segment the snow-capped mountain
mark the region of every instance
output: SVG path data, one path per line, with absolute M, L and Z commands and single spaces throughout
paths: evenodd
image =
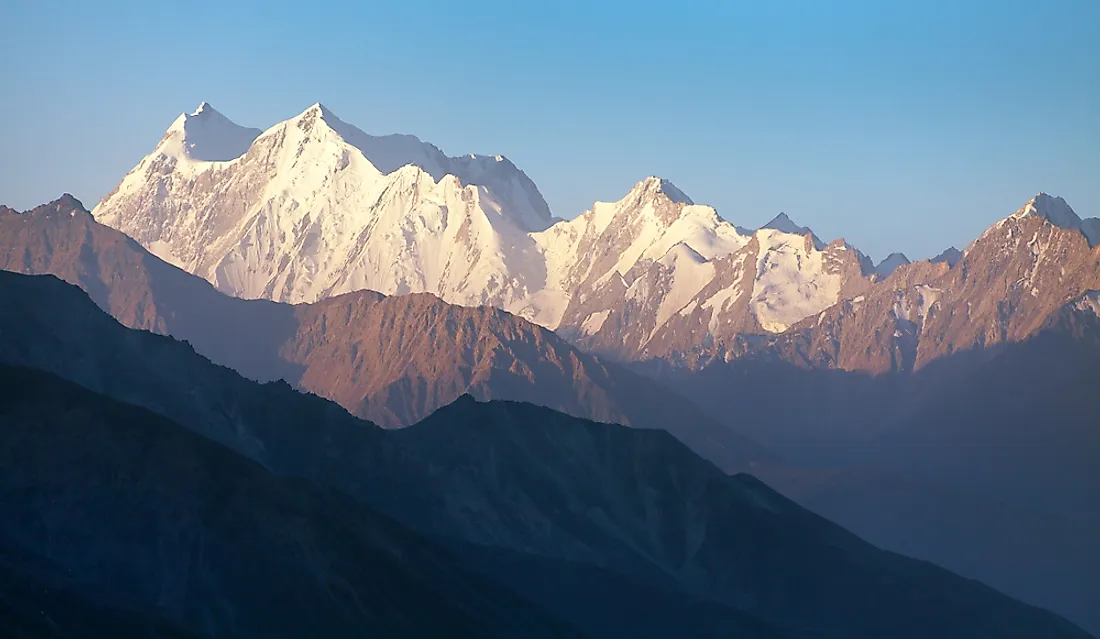
M 366 288 L 388 295 L 427 292 L 464 306 L 491 305 L 559 331 L 585 348 L 626 358 L 734 355 L 757 335 L 778 334 L 844 300 L 855 298 L 880 282 L 914 273 L 906 256 L 894 253 L 877 265 L 843 240 L 826 243 L 783 213 L 754 232 L 735 226 L 664 179 L 647 177 L 616 202 L 600 202 L 570 221 L 554 218 L 534 183 L 512 163 L 501 156 L 447 156 L 436 147 L 409 135 L 372 136 L 343 121 L 319 104 L 262 132 L 235 125 L 204 102 L 194 113 L 179 116 L 154 150 L 93 211 L 96 220 L 125 232 L 160 257 L 206 279 L 233 296 L 300 303 Z M 1092 246 L 1100 239 L 1100 220 L 1081 220 L 1063 200 L 1042 193 L 986 234 L 1015 221 L 1038 215 L 1060 228 L 1081 232 Z M 936 259 L 952 266 L 962 255 L 949 250 Z
M 693 204 L 667 183 L 651 177 L 634 188 L 627 197 L 614 204 L 600 204 L 573 221 L 552 226 L 545 234 L 570 232 L 570 238 L 587 234 L 589 262 L 579 262 L 580 274 L 567 283 L 577 290 L 558 325 L 562 332 L 586 348 L 626 358 L 666 357 L 702 349 L 713 350 L 741 335 L 781 332 L 788 326 L 856 292 L 869 282 L 870 261 L 841 240 L 825 246 L 810 230 L 799 227 L 784 214 L 752 233 L 721 219 L 712 208 Z
M 912 370 L 946 356 L 980 347 L 1030 339 L 1060 309 L 1100 288 L 1100 250 L 1082 228 L 1095 217 L 1083 221 L 1063 199 L 1040 193 L 1015 212 L 991 226 L 962 253 L 950 249 L 935 259 L 898 267 L 893 278 L 875 285 L 867 294 L 853 297 L 797 324 L 787 334 L 775 337 L 767 348 L 784 359 L 820 367 L 878 372 Z
M 1038 216 L 1046 219 L 1056 226 L 1063 229 L 1080 231 L 1086 238 L 1090 247 L 1096 246 L 1100 241 L 1100 219 L 1096 218 L 1081 219 L 1063 198 L 1044 193 L 1040 193 L 1007 219 L 1018 219 L 1030 216 Z M 1004 219 L 996 228 L 1004 226 Z
M 844 266 L 847 244 L 827 245 L 783 214 L 754 233 L 723 220 L 712 207 L 698 205 L 666 179 L 647 177 L 617 202 L 600 202 L 573 220 L 555 220 L 532 180 L 502 156 L 445 156 L 438 148 L 407 135 L 372 136 L 342 121 L 320 104 L 263 132 L 237 126 L 204 102 L 196 112 L 179 116 L 156 148 L 93 211 L 96 220 L 125 232 L 160 257 L 206 279 L 233 296 L 299 303 L 365 288 L 392 295 L 427 291 L 455 304 L 495 306 L 593 343 L 633 344 L 620 354 L 638 352 L 675 318 L 697 314 L 706 334 L 718 331 L 776 332 L 836 302 L 850 281 L 871 273 L 861 253 L 849 251 L 854 269 Z M 644 315 L 644 322 L 633 321 L 631 313 Z
M 528 296 L 527 286 L 541 277 L 525 254 L 536 249 L 527 233 L 548 227 L 553 219 L 535 185 L 509 161 L 501 157 L 468 156 L 454 159 L 411 136 L 371 136 L 339 120 L 320 103 L 262 133 L 236 126 L 205 104 L 193 114 L 180 116 L 157 146 L 93 212 L 97 219 L 128 234 L 160 257 L 213 282 L 219 289 L 237 296 L 295 302 L 312 301 L 338 293 L 366 288 L 389 294 L 429 291 L 466 305 L 490 304 L 505 309 Z

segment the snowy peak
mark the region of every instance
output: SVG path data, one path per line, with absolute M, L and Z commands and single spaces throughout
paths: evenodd
M 1054 196 L 1044 193 L 1038 193 L 1012 216 L 1018 218 L 1032 215 L 1036 215 L 1045 218 L 1055 225 L 1065 229 L 1076 230 L 1080 228 L 1081 219 L 1066 202 L 1063 198 Z
M 197 116 L 204 115 L 208 117 L 215 117 L 217 116 L 224 117 L 218 112 L 207 102 L 203 101 L 199 105 L 195 111 L 191 113 L 191 116 Z
M 678 263 L 687 262 L 685 263 L 700 264 L 706 263 L 708 260 L 697 251 L 685 242 L 681 241 L 672 246 L 658 262 L 667 266 L 674 266 Z
M 874 273 L 879 279 L 884 279 L 894 272 L 899 266 L 907 265 L 911 263 L 909 259 L 904 254 L 895 252 L 889 255 L 875 266 Z
M 799 226 L 793 222 L 787 214 L 781 212 L 761 229 L 771 229 L 786 233 L 801 235 L 805 235 L 813 232 L 807 227 Z
M 342 120 L 321 103 L 315 103 L 298 116 L 288 121 L 308 134 L 321 134 L 320 127 L 356 149 L 382 174 L 389 175 L 406 166 L 412 165 L 427 173 L 437 184 L 450 174 L 463 186 L 472 185 L 487 188 L 492 194 L 492 199 L 501 204 L 503 214 L 525 230 L 534 231 L 546 229 L 554 220 L 548 205 L 534 183 L 508 159 L 500 155 L 486 156 L 471 154 L 450 158 L 436 146 L 408 134 L 370 135 L 357 127 Z
M 297 302 L 312 301 L 343 292 L 368 289 L 390 294 L 429 292 L 458 303 L 511 308 L 546 278 L 529 260 L 537 248 L 527 233 L 544 229 L 554 222 L 548 207 L 531 180 L 502 156 L 446 156 L 436 147 L 410 135 L 373 136 L 344 121 L 320 102 L 262 132 L 235 125 L 205 102 L 193 112 L 181 115 L 151 154 L 142 160 L 94 210 L 97 221 L 125 232 L 156 255 L 199 276 L 231 295 Z
M 769 230 L 781 233 L 803 236 L 810 236 L 815 247 L 819 251 L 825 248 L 824 242 L 814 234 L 810 228 L 798 225 L 786 214 L 782 212 L 758 230 L 758 232 Z
M 331 129 L 350 143 L 349 137 L 354 137 L 354 133 L 350 136 L 341 130 L 355 129 L 343 121 L 322 104 L 318 102 L 313 104 L 300 114 L 290 120 L 303 130 L 308 131 L 319 124 Z
M 1100 219 L 1094 218 L 1081 219 L 1063 198 L 1041 192 L 1031 199 L 1021 208 L 1006 219 L 1017 219 L 1033 216 L 1042 217 L 1057 227 L 1067 230 L 1076 230 L 1084 235 L 1090 247 L 1094 247 L 1100 244 Z M 1001 227 L 1004 220 L 993 228 Z
M 181 114 L 168 129 L 157 150 L 171 157 L 202 162 L 224 162 L 238 158 L 246 152 L 253 142 L 262 132 L 258 129 L 243 127 L 236 124 L 217 111 L 208 102 L 202 102 L 195 111 L 189 114 Z
M 691 205 L 695 203 L 685 193 L 668 180 L 654 176 L 649 176 L 635 185 L 621 202 L 650 202 L 663 199 L 678 204 Z

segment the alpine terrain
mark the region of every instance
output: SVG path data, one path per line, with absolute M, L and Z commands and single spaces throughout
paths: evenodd
M 587 347 L 629 357 L 688 349 L 696 340 L 723 341 L 741 333 L 775 333 L 861 290 L 877 272 L 871 260 L 841 240 L 827 245 L 783 214 L 757 232 L 739 228 L 721 218 L 713 208 L 697 204 L 665 179 L 647 177 L 616 203 L 598 203 L 572 220 L 556 220 L 528 177 L 503 157 L 446 157 L 435 147 L 410 136 L 371 136 L 342 121 L 320 104 L 261 133 L 236 126 L 204 102 L 196 112 L 179 116 L 159 143 L 92 212 L 96 219 L 129 235 L 159 257 L 205 279 L 232 296 L 298 303 L 363 289 L 389 294 L 430 292 L 453 304 L 495 306 L 567 335 Z M 881 277 L 897 259 L 893 257 L 877 271 Z M 218 152 L 203 150 L 214 138 Z
M 63 605 L 27 583 L 67 592 L 65 615 L 94 609 L 125 622 L 209 636 L 294 636 L 321 626 L 335 636 L 432 634 L 436 623 L 473 636 L 604 636 L 616 628 L 632 636 L 863 637 L 1088 637 L 1067 621 L 925 563 L 882 551 L 776 494 L 751 476 L 727 476 L 661 431 L 591 423 L 527 404 L 461 399 L 407 430 L 383 431 L 344 412 L 337 405 L 277 383 L 260 385 L 213 364 L 169 337 L 125 328 L 106 315 L 81 291 L 52 277 L 0 272 L 0 294 L 24 303 L 0 307 L 0 370 L 7 382 L 0 417 L 4 504 L 19 516 L 4 520 L 0 541 L 19 561 L 10 568 L 23 624 L 37 621 L 25 611 Z
M 319 104 L 264 131 L 237 126 L 205 103 L 174 121 L 157 147 L 90 214 L 71 195 L 24 213 L 0 207 L 0 268 L 30 274 L 52 274 L 82 288 L 96 305 L 125 326 L 185 340 L 201 355 L 254 381 L 286 383 L 340 404 L 315 403 L 318 433 L 298 435 L 298 409 L 252 433 L 251 400 L 223 408 L 216 387 L 254 388 L 226 369 L 206 373 L 147 351 L 85 354 L 75 336 L 95 342 L 122 328 L 97 319 L 28 351 L 26 346 L 59 328 L 25 318 L 10 320 L 8 363 L 67 378 L 113 401 L 136 404 L 262 464 L 277 476 L 306 476 L 419 534 L 432 552 L 457 553 L 462 579 L 485 579 L 537 606 L 532 623 L 550 632 L 605 634 L 622 623 L 616 598 L 587 589 L 595 585 L 649 601 L 650 616 L 635 618 L 635 632 L 663 636 L 683 630 L 684 606 L 705 610 L 694 629 L 701 637 L 729 631 L 799 636 L 801 619 L 842 636 L 869 636 L 804 601 L 761 603 L 756 592 L 722 584 L 721 561 L 704 560 L 601 502 L 597 537 L 554 505 L 589 503 L 567 491 L 607 490 L 604 480 L 588 478 L 559 495 L 546 477 L 573 477 L 562 464 L 587 443 L 543 434 L 477 431 L 497 419 L 522 429 L 586 419 L 669 433 L 725 473 L 751 472 L 793 499 L 885 548 L 926 559 L 1098 630 L 1100 509 L 1097 503 L 1100 407 L 1091 388 L 1100 377 L 1100 219 L 1081 219 L 1063 199 L 1042 192 L 966 246 L 919 262 L 895 252 L 876 263 L 844 240 L 825 241 L 783 213 L 755 231 L 737 226 L 660 177 L 646 177 L 616 202 L 599 202 L 570 220 L 555 218 L 529 177 L 502 156 L 450 156 L 410 135 L 366 135 Z M 184 612 L 130 614 L 133 592 L 98 601 L 74 585 L 71 615 L 176 632 L 213 632 L 223 625 L 195 625 Z M 599 457 L 587 471 L 603 478 L 601 464 L 627 463 L 641 472 L 664 461 Z M 360 460 L 321 471 L 332 445 L 359 451 Z M 12 282 L 12 298 L 31 300 L 47 289 Z M 211 400 L 178 394 L 208 376 Z M 529 402 L 572 417 L 507 404 L 479 404 L 471 399 Z M 356 439 L 375 427 L 355 417 L 407 433 Z M 514 619 L 463 620 L 502 632 Z M 502 469 L 515 475 L 465 476 L 471 468 Z M 524 471 L 546 465 L 523 496 Z M 372 482 L 409 487 L 383 494 L 368 489 Z M 296 396 L 291 388 L 263 386 L 285 400 Z M 540 589 L 525 577 L 531 569 L 546 577 Z M 356 612 L 333 612 L 356 627 Z M 26 566 L 10 564 L 26 585 Z
M 408 426 L 466 393 L 483 400 L 506 399 L 531 402 L 587 419 L 668 430 L 703 456 L 728 470 L 744 469 L 753 461 L 774 460 L 776 456 L 653 380 L 577 349 L 550 331 L 492 307 L 456 307 L 428 294 L 384 297 L 369 291 L 352 292 L 310 304 L 293 305 L 228 297 L 204 281 L 156 258 L 127 236 L 96 222 L 75 198 L 67 196 L 23 213 L 0 207 L 0 269 L 33 274 L 53 274 L 84 289 L 97 304 L 126 326 L 153 331 L 185 340 L 210 359 L 259 381 L 283 380 L 337 402 L 356 415 L 388 427 Z
M 779 452 L 792 465 L 826 469 L 812 474 L 757 468 L 754 472 L 802 503 L 889 548 L 927 558 L 1037 604 L 1055 609 L 1096 630 L 1100 624 L 1093 602 L 1100 596 L 1100 547 L 1094 541 L 1100 533 L 1100 479 L 1095 462 L 1100 454 L 1100 396 L 1093 391 L 1100 376 L 1100 320 L 1097 315 L 1100 280 L 1100 251 L 1092 220 L 1081 220 L 1063 199 L 1042 193 L 988 229 L 960 254 L 900 266 L 886 279 L 775 336 L 746 345 L 738 354 L 720 353 L 698 369 L 676 368 L 654 361 L 643 367 L 717 416 L 739 406 L 737 429 Z

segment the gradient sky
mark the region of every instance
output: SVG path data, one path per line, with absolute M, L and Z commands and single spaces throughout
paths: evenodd
M 915 258 L 930 257 L 952 243 L 961 247 L 1040 190 L 1063 196 L 1083 216 L 1100 216 L 1100 3 L 1095 0 L 899 1 L 863 0 L 736 2 L 425 2 L 231 2 L 67 2 L 0 0 L 5 25 L 0 70 L 0 202 L 23 210 L 71 191 L 90 208 L 148 153 L 174 118 L 205 100 L 239 124 L 265 128 L 318 102 L 369 133 L 412 132 L 452 155 L 471 152 L 507 155 L 536 181 L 557 216 L 572 217 L 597 200 L 615 200 L 650 173 L 670 179 L 693 198 L 738 224 L 758 227 L 782 210 L 826 239 L 845 237 L 877 260 L 898 249 Z

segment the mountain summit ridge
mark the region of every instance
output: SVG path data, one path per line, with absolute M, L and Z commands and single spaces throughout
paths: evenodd
M 247 128 L 248 148 L 203 155 L 203 144 L 189 145 L 190 131 L 206 120 L 222 123 L 222 116 L 206 103 L 193 115 L 182 115 L 174 131 L 92 210 L 96 219 L 129 235 L 159 257 L 205 279 L 231 295 L 296 303 L 314 301 L 344 292 L 367 289 L 388 295 L 427 291 L 462 306 L 492 305 L 553 329 L 577 330 L 596 327 L 594 316 L 621 304 L 620 291 L 598 291 L 621 280 L 626 288 L 680 242 L 709 262 L 689 277 L 693 281 L 750 243 L 754 234 L 725 220 L 711 207 L 699 205 L 666 178 L 647 176 L 616 202 L 594 204 L 591 210 L 567 221 L 554 218 L 534 183 L 504 156 L 446 156 L 435 146 L 408 135 L 372 136 L 340 119 L 320 102 L 262 132 Z M 836 291 L 812 297 L 793 291 L 769 296 L 766 305 L 785 319 L 756 324 L 756 330 L 774 331 L 835 300 Z M 801 246 L 801 235 L 769 230 L 766 246 Z M 768 285 L 778 291 L 801 287 L 796 267 Z M 666 301 L 661 318 L 681 309 L 675 300 Z M 591 306 L 598 297 L 602 307 L 581 315 L 580 306 Z M 810 252 L 826 249 L 814 236 Z
M 893 254 L 876 268 L 861 251 L 841 240 L 826 244 L 783 212 L 755 232 L 734 225 L 709 206 L 697 204 L 669 180 L 652 175 L 639 181 L 617 202 L 599 202 L 571 220 L 555 219 L 530 178 L 503 156 L 445 156 L 437 147 L 410 135 L 372 136 L 340 119 L 320 102 L 257 135 L 246 153 L 228 162 L 177 161 L 161 145 L 92 210 L 97 220 L 126 233 L 161 258 L 207 280 L 229 295 L 294 303 L 312 302 L 350 291 L 370 290 L 389 295 L 425 292 L 462 306 L 491 305 L 562 333 L 585 348 L 627 359 L 739 352 L 741 337 L 774 335 L 868 290 L 872 283 L 914 271 L 906 257 Z M 1019 211 L 1083 233 L 1093 246 L 1100 237 L 1100 220 L 1080 220 L 1063 200 L 1043 193 Z M 701 260 L 663 259 L 679 243 L 700 256 Z M 962 257 L 949 251 L 938 259 L 951 265 Z M 205 107 L 185 124 L 217 113 Z

